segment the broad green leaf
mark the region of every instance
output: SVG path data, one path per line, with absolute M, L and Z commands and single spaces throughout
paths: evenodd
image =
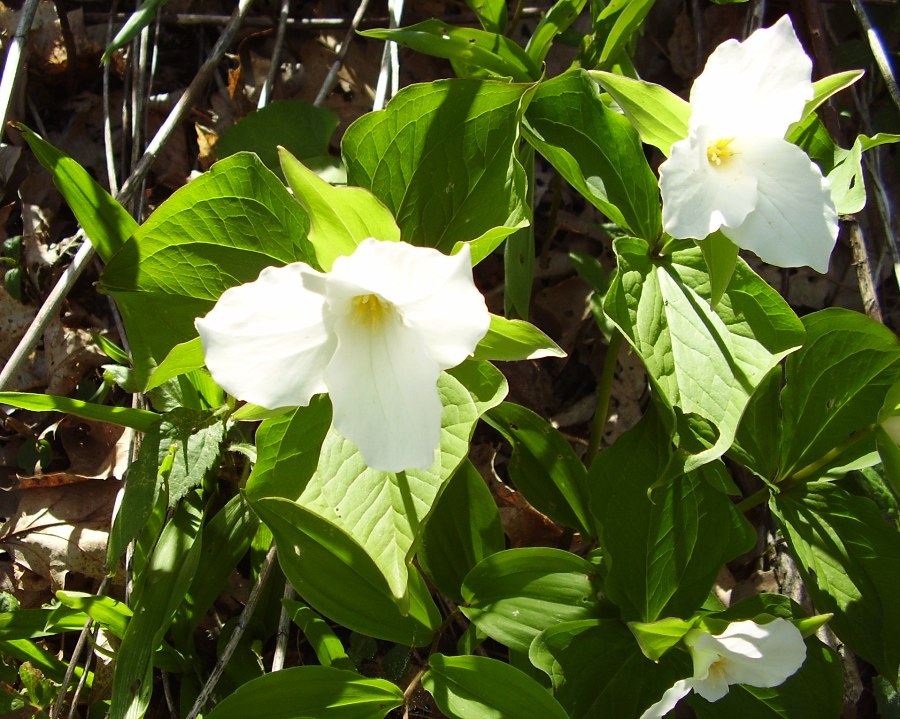
M 247 481 L 246 490 L 249 497 L 279 496 L 294 499 L 300 496 L 317 467 L 323 442 L 331 426 L 332 412 L 330 401 L 324 395 L 313 398 L 308 407 L 297 408 L 286 414 L 263 421 L 256 431 L 257 460 Z
M 321 616 L 308 606 L 295 600 L 283 599 L 283 605 L 290 615 L 292 620 L 300 629 L 314 651 L 319 662 L 324 666 L 333 666 L 338 669 L 355 670 L 355 666 L 347 654 L 342 644 L 329 625 Z
M 19 392 L 0 392 L 0 403 L 29 410 L 42 412 L 47 411 L 64 413 L 83 418 L 127 427 L 144 432 L 150 431 L 159 424 L 162 418 L 159 414 L 145 410 L 96 404 L 61 396 Z
M 532 640 L 542 631 L 561 622 L 601 617 L 601 609 L 597 596 L 599 591 L 597 567 L 572 553 L 550 548 L 518 548 L 504 551 L 488 556 L 472 569 L 465 579 L 462 592 L 465 603 L 460 609 L 485 634 L 516 651 L 527 652 Z
M 508 388 L 501 373 L 485 362 L 469 361 L 440 376 L 438 388 L 443 407 L 440 448 L 434 465 L 427 470 L 411 470 L 395 474 L 368 468 L 355 446 L 334 430 L 329 431 L 324 441 L 318 467 L 298 498 L 301 505 L 338 526 L 364 548 L 383 573 L 394 596 L 402 606 L 407 589 L 408 568 L 423 531 L 426 518 L 430 515 L 445 485 L 468 454 L 469 442 L 479 416 L 502 400 Z
M 506 0 L 466 0 L 466 3 L 477 16 L 484 29 L 489 32 L 501 34 L 505 32 L 507 23 L 507 4 Z
M 832 307 L 803 317 L 808 337 L 801 350 L 791 357 L 786 363 L 785 386 L 781 399 L 784 414 L 780 477 L 787 477 L 846 443 L 855 434 L 868 432 L 876 421 L 887 392 L 900 377 L 900 343 L 890 330 L 861 314 Z
M 706 265 L 710 284 L 710 305 L 715 308 L 729 284 L 737 264 L 739 248 L 719 230 L 696 243 L 701 249 Z
M 530 305 L 534 282 L 535 258 L 535 240 L 534 227 L 529 224 L 509 235 L 503 250 L 504 270 L 504 315 L 526 319 L 530 316 Z M 528 207 L 534 208 L 535 155 L 533 147 L 523 142 L 517 150 L 517 157 L 525 172 L 527 187 L 525 199 Z
M 202 343 L 198 336 L 193 339 L 175 345 L 153 372 L 150 376 L 144 391 L 149 391 L 163 384 L 170 379 L 201 368 L 205 365 L 205 361 Z
M 539 80 L 541 73 L 539 67 L 519 45 L 501 34 L 457 26 L 432 19 L 406 27 L 394 29 L 377 29 L 360 31 L 361 36 L 390 41 L 428 55 L 453 60 L 485 70 L 499 77 L 510 77 L 512 81 L 524 83 Z
M 274 173 L 282 174 L 278 156 L 278 146 L 282 147 L 294 157 L 311 162 L 328 155 L 331 138 L 339 123 L 339 117 L 329 109 L 315 106 L 309 103 L 297 100 L 284 100 L 271 103 L 245 116 L 229 127 L 219 137 L 215 146 L 215 153 L 219 160 L 242 151 L 255 152 L 266 167 Z
M 862 167 L 862 153 L 870 148 L 900 141 L 900 134 L 880 133 L 870 138 L 863 135 L 858 136 L 849 152 L 838 148 L 835 154 L 834 168 L 827 175 L 831 189 L 831 197 L 839 214 L 852 214 L 862 210 L 866 203 L 866 193 L 864 175 Z
M 696 621 L 687 621 L 674 617 L 668 617 L 652 622 L 628 622 L 628 626 L 640 646 L 642 653 L 649 659 L 656 661 L 672 648 L 678 644 L 681 640 L 695 625 Z
M 117 654 L 116 669 L 113 679 L 110 712 L 111 719 L 132 719 L 142 716 L 148 707 L 153 686 L 152 678 L 153 656 L 189 586 L 198 565 L 201 543 L 199 539 L 203 513 L 196 505 L 200 502 L 185 501 L 178 508 L 164 529 L 149 561 L 136 583 L 132 599 L 134 615 L 129 622 Z
M 74 160 L 48 143 L 23 124 L 14 123 L 41 164 L 51 172 L 54 183 L 61 193 L 102 260 L 107 263 L 115 252 L 121 248 L 139 225 L 125 209 Z
M 530 218 L 530 210 L 525 201 L 527 191 L 524 172 L 516 157 L 521 115 L 530 90 L 528 86 L 477 80 L 447 80 L 403 88 L 384 110 L 367 114 L 352 124 L 343 137 L 342 150 L 348 169 L 348 183 L 370 189 L 391 211 L 401 229 L 402 240 L 448 252 L 460 241 L 472 240 L 499 226 L 518 227 Z
M 900 575 L 896 570 L 900 557 L 900 534 L 886 522 L 875 504 L 868 499 L 851 495 L 831 482 L 817 481 L 808 484 L 796 486 L 773 496 L 770 505 L 788 542 L 806 586 L 818 610 L 835 614 L 829 625 L 853 651 L 875 666 L 882 675 L 896 685 L 900 663 L 900 615 L 893 610 L 896 597 L 900 594 Z
M 422 676 L 422 684 L 433 696 L 442 713 L 451 719 L 499 719 L 503 717 L 540 717 L 544 719 L 568 719 L 568 715 L 554 698 L 540 685 L 516 668 L 504 662 L 488 657 L 473 655 L 450 657 L 437 653 L 429 656 L 429 670 Z
M 313 262 L 313 251 L 307 240 L 308 222 L 306 215 L 281 182 L 253 154 L 239 153 L 215 164 L 208 172 L 187 185 L 163 203 L 112 258 L 101 276 L 100 289 L 113 294 L 120 308 L 131 345 L 139 381 L 143 381 L 151 368 L 161 362 L 175 344 L 195 338 L 194 319 L 208 311 L 226 288 L 256 279 L 263 267 L 299 261 Z
M 591 71 L 589 75 L 606 90 L 619 106 L 637 131 L 642 141 L 659 149 L 668 157 L 672 144 L 687 137 L 689 120 L 691 112 L 690 104 L 662 86 L 613 73 L 600 71 Z
M 688 618 L 698 609 L 708 595 L 723 564 L 748 550 L 753 544 L 755 533 L 727 496 L 716 488 L 727 481 L 727 472 L 719 461 L 655 487 L 659 477 L 665 474 L 673 453 L 667 431 L 653 414 L 649 412 L 640 422 L 599 455 L 589 470 L 588 484 L 591 488 L 591 507 L 599 524 L 604 563 L 607 569 L 603 591 L 619 606 L 624 619 L 649 622 L 666 616 Z
M 540 359 L 547 357 L 565 357 L 566 353 L 551 339 L 535 326 L 523 320 L 508 319 L 492 314 L 488 332 L 475 349 L 474 358 L 481 360 L 507 361 Z
M 586 0 L 559 0 L 544 14 L 527 43 L 525 51 L 535 64 L 543 63 L 549 51 L 555 37 L 567 30 L 577 18 L 586 4 Z
M 161 426 L 159 456 L 161 465 L 167 455 L 171 456 L 172 461 L 167 473 L 168 499 L 171 508 L 192 490 L 201 485 L 207 474 L 217 466 L 225 430 L 224 422 L 211 411 L 200 411 L 179 407 L 167 413 Z
M 154 20 L 158 12 L 169 0 L 144 0 L 138 8 L 131 14 L 126 22 L 116 35 L 101 57 L 101 63 L 105 64 L 116 50 L 123 48 L 135 38 L 140 32 Z
M 279 561 L 286 576 L 301 597 L 323 615 L 347 628 L 365 635 L 411 646 L 423 646 L 429 643 L 440 622 L 440 617 L 420 576 L 415 570 L 408 574 L 408 608 L 402 611 L 380 569 L 359 543 L 336 525 L 295 503 L 278 497 L 264 497 L 250 503 L 274 535 L 278 548 Z
M 592 523 L 587 506 L 588 502 L 587 471 L 567 440 L 547 421 L 527 408 L 505 401 L 489 412 L 484 419 L 511 443 L 513 451 L 508 467 L 510 478 L 515 486 L 535 508 L 560 523 L 578 530 L 584 536 L 593 536 Z
M 464 245 L 468 245 L 471 253 L 472 265 L 475 266 L 493 253 L 503 242 L 506 238 L 521 229 L 529 225 L 528 221 L 523 219 L 515 226 L 503 226 L 490 229 L 474 240 L 457 242 L 453 247 L 450 254 L 457 254 Z
M 646 160 L 639 137 L 627 119 L 603 105 L 596 85 L 584 70 L 575 70 L 541 83 L 526 113 L 525 137 L 560 173 L 576 190 L 614 222 L 632 233 L 653 242 L 661 233 L 661 213 L 657 181 Z
M 55 595 L 60 602 L 67 607 L 79 610 L 96 622 L 110 630 L 115 636 L 122 638 L 126 631 L 128 622 L 133 613 L 131 609 L 124 603 L 107 596 L 102 596 L 80 592 L 58 590 Z M 82 627 L 77 627 L 78 631 Z
M 757 386 L 781 359 L 798 348 L 803 340 L 803 326 L 781 296 L 739 260 L 731 281 L 714 310 L 710 309 L 710 285 L 705 263 L 698 248 L 675 252 L 669 257 L 651 258 L 647 244 L 636 239 L 622 239 L 615 242 L 619 270 L 604 301 L 604 309 L 641 358 L 662 401 L 688 415 L 695 414 L 718 430 L 718 438 L 707 443 L 707 448 L 693 453 L 684 460 L 688 471 L 722 455 L 732 445 L 740 418 Z
M 259 715 L 262 708 L 267 719 L 383 719 L 391 710 L 402 705 L 404 700 L 402 689 L 385 680 L 366 678 L 356 672 L 315 665 L 288 668 L 259 677 L 240 686 L 205 715 L 209 719 L 243 719 Z
M 742 416 L 734 442 L 727 455 L 763 478 L 773 483 L 778 477 L 782 436 L 782 418 L 780 400 L 783 375 L 781 367 L 777 365 L 757 388 Z
M 553 625 L 537 636 L 528 652 L 532 663 L 550 676 L 554 694 L 571 719 L 591 719 L 608 715 L 610 709 L 614 707 L 614 715 L 622 719 L 636 719 L 682 676 L 689 673 L 690 661 L 685 653 L 672 652 L 656 664 L 643 656 L 636 640 L 623 623 L 614 619 L 571 621 Z
M 400 239 L 400 231 L 389 210 L 369 191 L 358 187 L 333 187 L 283 148 L 279 148 L 279 155 L 284 174 L 297 199 L 309 216 L 310 224 L 308 239 L 314 249 L 318 263 L 323 271 L 329 271 L 335 259 L 340 256 L 352 254 L 362 240 L 369 238 L 387 241 Z
M 417 558 L 424 571 L 441 592 L 457 602 L 462 601 L 461 587 L 466 575 L 479 561 L 505 548 L 504 537 L 496 504 L 484 480 L 470 461 L 466 460 L 450 480 L 425 528 Z

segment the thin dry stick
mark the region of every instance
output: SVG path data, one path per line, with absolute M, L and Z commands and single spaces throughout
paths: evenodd
M 865 32 L 877 66 L 883 78 L 889 93 L 896 106 L 900 110 L 900 88 L 895 77 L 888 57 L 877 31 L 873 26 L 860 0 L 851 0 L 853 8 Z
M 276 645 L 271 667 L 271 671 L 275 672 L 280 670 L 284 667 L 287 645 L 289 637 L 291 620 L 286 607 L 283 603 L 280 615 L 276 636 Z M 286 581 L 282 599 L 289 600 L 294 598 L 295 594 L 294 590 L 290 583 Z
M 241 0 L 230 23 L 224 30 L 211 54 L 174 107 L 147 147 L 144 154 L 116 196 L 118 202 L 127 203 L 139 187 L 160 151 L 206 86 L 215 68 L 240 26 L 253 0 Z M 0 390 L 5 388 L 37 345 L 46 326 L 58 310 L 61 303 L 93 256 L 95 251 L 89 240 L 85 238 L 70 265 L 66 269 L 38 312 L 30 326 L 0 373 Z M 83 237 L 83 232 L 79 231 L 76 239 Z
M 376 88 L 373 110 L 376 111 L 384 108 L 388 100 L 399 91 L 399 54 L 397 44 L 391 41 L 387 41 L 384 48 L 381 68 Z M 393 29 L 399 27 L 404 5 L 404 0 L 389 0 L 388 8 L 389 14 L 389 27 Z
M 196 719 L 211 695 L 227 664 L 236 649 L 246 630 L 254 613 L 256 605 L 273 567 L 276 556 L 276 547 L 273 541 L 268 551 L 256 582 L 249 596 L 245 606 L 222 654 L 219 658 L 211 674 L 197 698 L 189 713 L 185 719 Z
M 260 109 L 266 106 L 270 100 L 276 82 L 278 69 L 280 65 L 280 58 L 286 33 L 287 24 L 290 14 L 290 0 L 282 0 L 279 16 L 279 22 L 272 54 L 270 67 L 265 81 L 261 89 L 257 107 Z
M 103 129 L 104 145 L 108 184 L 111 194 L 116 195 L 118 191 L 118 180 L 115 167 L 115 154 L 113 149 L 110 107 L 110 71 L 111 65 L 108 61 L 103 67 L 102 79 L 103 83 L 102 97 L 103 113 Z M 113 36 L 112 16 L 107 25 L 106 42 L 107 47 L 111 44 Z M 114 0 L 113 7 L 114 11 L 118 0 Z
M 369 0 L 361 0 L 357 10 L 351 22 L 351 26 L 346 35 L 337 53 L 337 56 L 328 73 L 313 104 L 317 107 L 321 105 L 336 83 L 337 74 L 342 67 L 344 58 L 349 50 L 350 44 L 369 4 Z
M 38 0 L 28 0 L 22 9 L 18 24 L 8 50 L 2 77 L 0 81 L 0 139 L 5 129 L 11 102 L 23 60 L 23 55 L 22 51 L 38 5 Z

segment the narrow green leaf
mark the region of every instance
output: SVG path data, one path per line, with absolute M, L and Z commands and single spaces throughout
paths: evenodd
M 475 655 L 450 657 L 437 653 L 429 656 L 429 670 L 422 676 L 422 684 L 431 693 L 442 712 L 451 719 L 492 719 L 498 717 L 538 717 L 549 719 L 568 719 L 568 715 L 559 704 L 542 686 L 514 667 L 495 659 Z
M 509 361 L 539 359 L 549 357 L 561 358 L 566 356 L 565 352 L 551 339 L 535 326 L 523 320 L 508 319 L 492 314 L 488 332 L 475 349 L 474 358 L 480 360 Z
M 378 29 L 359 31 L 361 35 L 377 39 L 392 41 L 427 55 L 453 60 L 489 71 L 499 77 L 509 77 L 515 82 L 527 82 L 539 80 L 541 74 L 537 63 L 517 44 L 501 34 L 457 26 L 431 19 L 406 27 L 394 29 Z
M 58 590 L 55 596 L 64 605 L 80 611 L 109 630 L 116 636 L 120 638 L 124 636 L 132 611 L 126 604 L 107 596 L 101 596 L 80 592 Z
M 65 397 L 35 393 L 13 392 L 0 392 L 0 403 L 34 411 L 47 411 L 60 412 L 84 418 L 131 428 L 145 433 L 160 424 L 161 416 L 154 412 L 130 408 L 100 405 Z
M 598 64 L 602 68 L 607 68 L 618 61 L 618 57 L 626 45 L 640 27 L 656 0 L 627 0 L 627 2 L 611 2 L 601 15 L 601 19 L 612 14 L 610 11 L 615 7 L 619 12 L 605 41 Z
M 689 120 L 691 112 L 690 104 L 662 86 L 613 73 L 600 71 L 591 71 L 589 75 L 604 88 L 620 107 L 637 131 L 642 141 L 659 149 L 668 157 L 672 144 L 687 137 Z
M 544 14 L 528 41 L 525 50 L 535 64 L 539 65 L 544 62 L 555 37 L 567 30 L 577 18 L 586 4 L 586 0 L 559 0 Z
M 541 84 L 526 112 L 525 137 L 560 173 L 578 192 L 614 222 L 634 234 L 653 242 L 661 233 L 661 213 L 657 181 L 647 162 L 639 137 L 627 119 L 604 105 L 594 82 L 584 70 L 573 70 Z
M 382 679 L 365 678 L 356 672 L 321 666 L 303 666 L 289 668 L 259 677 L 244 684 L 224 699 L 206 715 L 207 719 L 243 719 L 260 715 L 261 706 L 267 719 L 304 719 L 312 717 L 319 719 L 383 719 L 390 711 L 404 704 L 403 692 L 395 685 Z
M 710 304 L 714 309 L 722 297 L 730 282 L 737 264 L 739 248 L 719 230 L 711 234 L 703 240 L 697 242 L 705 259 L 710 285 Z
M 451 478 L 425 528 L 417 558 L 424 571 L 440 590 L 456 602 L 462 602 L 461 586 L 466 575 L 482 559 L 504 549 L 505 545 L 498 509 L 484 480 L 472 463 L 466 460 Z
M 355 670 L 355 666 L 338 638 L 324 619 L 308 606 L 295 600 L 283 599 L 283 604 L 294 622 L 300 628 L 316 655 L 320 663 L 324 666 L 332 666 L 338 669 Z
M 116 567 L 128 544 L 137 537 L 144 527 L 159 499 L 159 493 L 164 490 L 159 473 L 160 428 L 157 426 L 143 435 L 136 457 L 129 467 L 125 476 L 124 491 L 119 509 L 114 516 L 107 547 L 107 568 Z
M 507 22 L 507 4 L 506 0 L 466 0 L 466 3 L 470 8 L 478 17 L 484 29 L 489 32 L 501 34 L 505 33 Z
M 817 481 L 774 495 L 770 503 L 817 609 L 835 614 L 829 625 L 851 649 L 876 667 L 883 676 L 896 684 L 900 662 L 900 617 L 892 608 L 900 590 L 900 575 L 895 571 L 900 561 L 900 534 L 885 521 L 875 504 L 865 498 L 852 496 L 831 482 Z
M 509 474 L 515 486 L 533 506 L 557 522 L 576 529 L 584 536 L 593 536 L 593 524 L 588 511 L 587 471 L 571 446 L 549 422 L 530 410 L 514 403 L 504 402 L 489 412 L 484 419 L 511 443 L 513 451 L 508 467 Z
M 41 164 L 51 172 L 54 183 L 61 193 L 103 261 L 108 262 L 115 252 L 121 248 L 139 225 L 124 208 L 104 189 L 77 162 L 48 143 L 22 123 L 14 123 Z
M 310 220 L 309 241 L 313 246 L 318 264 L 323 271 L 329 271 L 335 259 L 340 256 L 352 254 L 362 240 L 369 238 L 387 241 L 400 239 L 400 231 L 389 210 L 369 191 L 358 187 L 333 187 L 283 148 L 279 148 L 278 153 L 283 171 L 297 199 L 308 214 Z
M 67 664 L 61 661 L 50 651 L 27 639 L 9 639 L 0 641 L 0 654 L 14 658 L 22 662 L 30 662 L 32 666 L 38 669 L 48 678 L 59 683 L 63 682 L 68 668 Z M 93 682 L 94 676 L 93 672 L 89 672 L 86 678 L 86 684 L 89 688 Z M 83 673 L 83 667 L 75 666 L 75 675 L 80 678 Z
M 487 635 L 516 651 L 527 652 L 532 640 L 542 631 L 561 622 L 600 618 L 601 610 L 598 598 L 599 586 L 596 567 L 578 556 L 561 550 L 546 548 L 518 548 L 489 555 L 472 569 L 465 579 L 462 590 L 464 602 L 461 611 Z
M 116 35 L 101 57 L 101 63 L 105 64 L 115 51 L 124 47 L 134 39 L 142 29 L 149 25 L 154 19 L 159 11 L 169 0 L 145 0 L 129 17 L 125 24 Z
M 200 337 L 175 345 L 165 358 L 156 368 L 150 376 L 144 391 L 149 391 L 180 375 L 202 368 L 205 364 L 203 349 Z
M 25 609 L 19 608 L 13 611 L 5 612 L 0 612 L 0 640 L 9 640 L 28 639 L 44 637 L 71 631 L 80 631 L 89 617 L 77 607 L 73 608 L 63 606 L 52 609 Z
M 856 83 L 865 74 L 863 70 L 851 70 L 833 74 L 813 82 L 813 98 L 806 103 L 803 113 L 804 118 L 812 113 L 821 105 L 832 96 Z
M 348 183 L 370 189 L 392 212 L 404 241 L 449 252 L 457 242 L 472 240 L 497 227 L 518 227 L 530 219 L 524 171 L 516 156 L 521 115 L 531 87 L 498 82 L 470 80 L 446 80 L 402 89 L 384 110 L 365 115 L 349 127 L 341 144 L 348 171 Z

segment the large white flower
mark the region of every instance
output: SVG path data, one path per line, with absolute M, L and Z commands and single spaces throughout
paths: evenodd
M 458 365 L 471 354 L 488 329 L 490 317 L 483 298 L 473 283 L 469 246 L 454 256 L 445 256 L 435 249 L 369 239 L 362 241 L 352 255 L 336 259 L 330 272 L 323 274 L 302 263 L 264 269 L 256 281 L 228 289 L 205 317 L 196 320 L 208 367 L 215 380 L 233 396 L 270 409 L 308 405 L 315 393 L 329 392 L 333 407 L 333 426 L 358 447 L 368 466 L 388 472 L 431 467 L 439 443 L 442 407 L 436 384 L 441 371 Z
M 693 659 L 694 677 L 678 681 L 664 693 L 663 698 L 641 714 L 641 719 L 660 719 L 673 709 L 678 702 L 692 690 L 710 702 L 715 702 L 728 694 L 730 684 L 744 684 L 757 687 L 773 687 L 781 684 L 799 669 L 806 657 L 806 647 L 800 632 L 790 621 L 779 618 L 764 625 L 750 620 L 731 623 L 722 634 L 715 635 L 696 629 L 689 631 L 684 640 Z
M 764 261 L 782 267 L 807 265 L 820 272 L 827 272 L 830 256 L 838 234 L 837 216 L 826 179 L 804 151 L 784 139 L 788 127 L 802 117 L 805 103 L 813 97 L 811 62 L 800 45 L 788 15 L 769 28 L 757 30 L 743 42 L 728 40 L 713 51 L 701 75 L 695 80 L 690 97 L 691 112 L 688 137 L 672 145 L 670 157 L 660 167 L 664 230 L 674 237 L 702 239 L 719 229 L 739 247 L 753 251 Z

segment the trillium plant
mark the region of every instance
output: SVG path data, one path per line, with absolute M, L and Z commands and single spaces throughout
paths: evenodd
M 0 392 L 3 405 L 63 412 L 130 427 L 137 437 L 109 537 L 108 568 L 115 575 L 126 552 L 131 591 L 119 601 L 60 590 L 58 606 L 0 622 L 0 651 L 48 657 L 46 673 L 59 664 L 37 638 L 96 622 L 115 661 L 111 688 L 97 700 L 112 719 L 153 714 L 172 691 L 211 719 L 246 717 L 650 718 L 663 716 L 821 718 L 844 716 L 845 676 L 876 677 L 868 688 L 885 707 L 895 701 L 900 661 L 898 497 L 900 493 L 900 348 L 892 331 L 858 311 L 832 308 L 800 315 L 760 274 L 769 266 L 825 272 L 850 256 L 837 222 L 866 203 L 861 153 L 896 136 L 861 136 L 849 150 L 834 143 L 816 109 L 862 76 L 857 70 L 821 78 L 787 15 L 714 49 L 686 99 L 638 77 L 631 55 L 650 2 L 559 1 L 541 17 L 524 48 L 506 35 L 506 3 L 469 2 L 482 28 L 457 28 L 436 20 L 360 34 L 450 60 L 456 77 L 405 87 L 385 107 L 356 119 L 340 138 L 340 157 L 329 154 L 336 117 L 302 102 L 274 103 L 237 124 L 274 129 L 223 137 L 217 163 L 162 202 L 139 224 L 79 166 L 21 124 L 24 139 L 51 172 L 104 263 L 97 289 L 116 302 L 127 343 L 106 368 L 107 403 L 19 392 Z M 566 334 L 532 307 L 536 256 L 547 257 L 553 240 L 534 206 L 537 174 L 556 175 L 553 187 L 596 211 L 585 252 L 564 256 L 571 279 L 592 293 L 589 305 L 565 309 L 586 320 Z M 579 427 L 543 416 L 518 387 L 528 372 L 557 373 L 583 361 L 597 408 Z M 203 620 L 237 570 L 257 585 L 238 624 Z M 590 28 L 570 69 L 552 76 L 547 55 L 583 14 Z M 609 408 L 627 357 L 645 391 L 632 418 Z M 519 533 L 509 519 L 512 509 L 549 534 Z M 796 580 L 783 586 L 762 580 L 774 566 Z M 223 675 L 205 637 L 222 626 L 218 653 Z M 300 634 L 294 660 L 280 637 Z M 312 142 L 305 127 L 328 127 Z

